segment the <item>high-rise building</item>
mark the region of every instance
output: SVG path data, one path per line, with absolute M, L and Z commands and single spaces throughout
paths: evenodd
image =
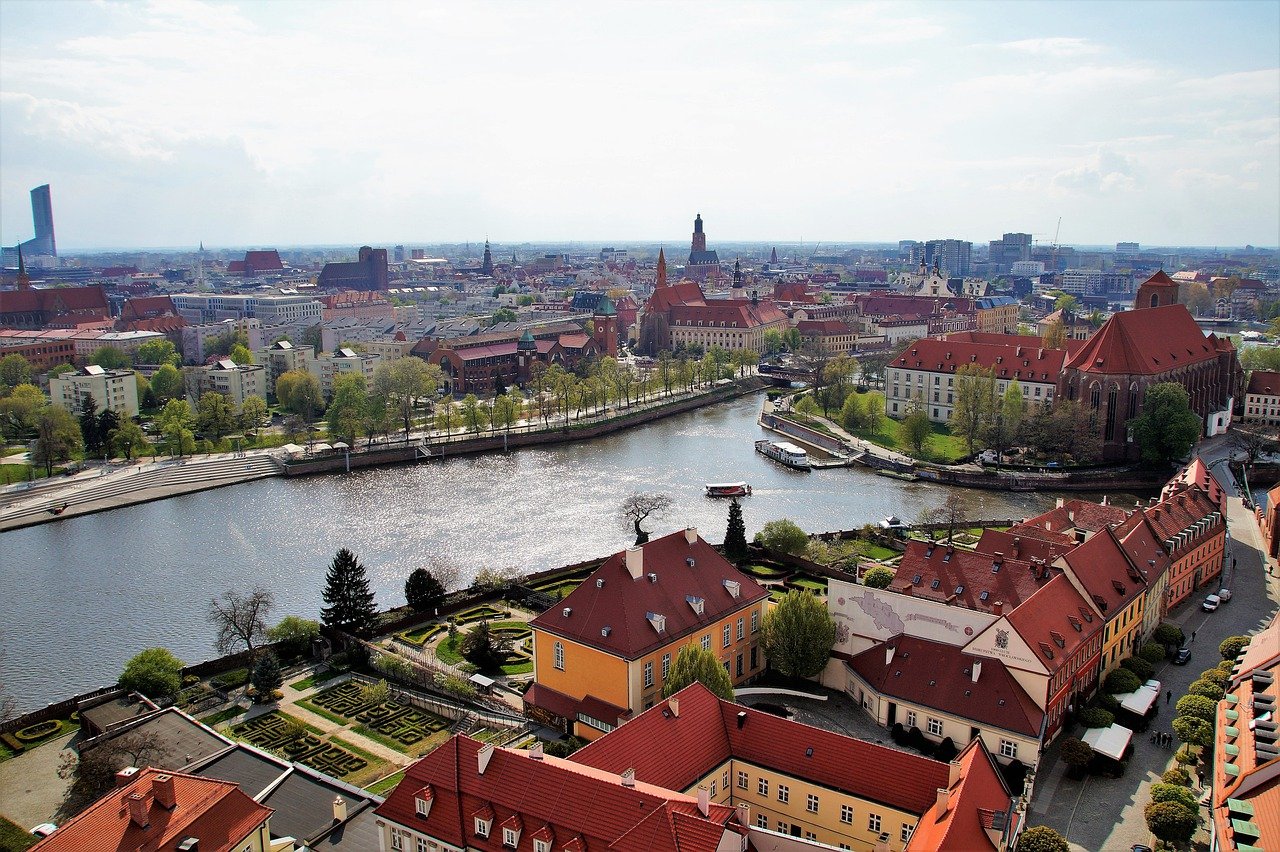
M 1005 233 L 1001 239 L 989 242 L 989 261 L 997 273 L 1011 272 L 1013 264 L 1031 260 L 1032 235 L 1024 233 Z
M 939 268 L 945 275 L 959 277 L 969 274 L 972 242 L 953 239 L 941 239 L 926 241 L 924 261 L 927 266 Z
M 51 201 L 50 186 L 45 184 L 30 191 L 35 236 L 19 245 L 3 248 L 3 265 L 16 267 L 19 248 L 28 260 L 44 256 L 57 257 Z

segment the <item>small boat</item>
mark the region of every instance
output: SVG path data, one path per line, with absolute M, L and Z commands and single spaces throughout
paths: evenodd
M 810 462 L 807 451 L 795 444 L 788 442 L 777 442 L 766 440 L 759 440 L 754 443 L 756 451 L 789 467 L 800 470 L 810 470 Z
M 750 485 L 744 482 L 734 482 L 732 483 L 706 483 L 705 488 L 707 497 L 732 497 L 749 496 L 753 493 Z

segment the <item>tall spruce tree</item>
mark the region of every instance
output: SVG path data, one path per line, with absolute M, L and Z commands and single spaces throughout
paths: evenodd
M 325 625 L 342 630 L 357 636 L 367 636 L 375 625 L 377 611 L 374 601 L 374 594 L 370 588 L 365 567 L 350 550 L 343 548 L 336 553 L 327 574 L 323 600 L 326 605 L 322 610 L 322 619 Z
M 741 505 L 735 497 L 731 502 L 729 507 L 727 529 L 724 544 L 724 555 L 729 559 L 735 561 L 744 559 L 748 553 L 744 520 Z

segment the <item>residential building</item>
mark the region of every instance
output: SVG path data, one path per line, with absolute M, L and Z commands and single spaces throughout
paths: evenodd
M 1093 324 L 1088 319 L 1081 317 L 1078 313 L 1059 309 L 1048 314 L 1037 322 L 1037 333 L 1042 338 L 1047 337 L 1055 324 L 1059 323 L 1063 325 L 1064 339 L 1086 341 L 1095 331 Z
M 1142 570 L 1147 582 L 1146 600 L 1143 605 L 1144 616 L 1140 632 L 1142 638 L 1150 637 L 1166 616 L 1171 605 L 1170 587 L 1172 561 L 1159 532 L 1152 524 L 1144 512 L 1135 511 L 1124 521 L 1115 527 L 1116 535 L 1130 562 Z
M 31 847 L 39 852 L 81 852 L 88 849 L 116 852 L 143 850 L 195 849 L 206 852 L 286 852 L 295 848 L 293 844 L 272 844 L 269 822 L 273 809 L 258 803 L 241 791 L 236 783 L 165 770 L 129 768 L 117 774 L 117 787 Z
M 28 361 L 34 372 L 43 373 L 57 365 L 75 363 L 75 342 L 67 338 L 54 339 L 44 336 L 25 338 L 20 335 L 37 333 L 0 329 L 0 358 L 13 354 L 20 355 Z
M 1030 261 L 1033 239 L 1031 234 L 1021 233 L 1005 233 L 1000 240 L 994 240 L 989 242 L 989 262 L 997 274 L 1010 272 L 1015 264 Z
M 247 348 L 254 353 L 264 348 L 264 338 L 261 321 L 253 318 L 225 319 L 220 321 L 184 327 L 181 332 L 181 349 L 185 364 L 202 364 L 210 357 L 207 347 L 211 341 L 215 341 L 224 336 L 243 335 Z
M 382 293 L 373 291 L 346 291 L 320 297 L 323 306 L 322 317 L 325 321 L 341 317 L 354 317 L 362 319 L 375 319 L 394 320 L 394 306 Z
M 187 394 L 194 407 L 202 394 L 213 391 L 221 394 L 238 410 L 249 396 L 257 396 L 265 400 L 268 390 L 268 376 L 265 366 L 257 364 L 238 365 L 228 358 L 218 360 L 211 364 L 187 369 L 188 375 L 193 377 L 194 381 L 187 381 Z
M 538 721 L 592 740 L 659 700 L 680 649 L 695 642 L 717 655 L 735 685 L 742 685 L 762 673 L 765 661 L 758 640 L 769 593 L 752 578 L 738 570 L 690 528 L 627 549 L 610 557 L 564 600 L 532 621 L 534 682 L 524 696 L 526 712 Z
M 729 350 L 747 350 L 762 351 L 765 347 L 765 335 L 771 331 L 782 333 L 791 327 L 786 315 L 771 302 L 762 302 L 753 297 L 749 299 L 710 300 L 703 304 L 690 304 L 673 306 L 668 315 L 672 347 L 684 346 L 700 346 L 707 350 L 716 346 Z
M 954 239 L 928 240 L 924 245 L 923 261 L 926 266 L 937 267 L 947 276 L 962 277 L 969 275 L 972 244 L 971 242 Z
M 340 348 L 332 353 L 322 353 L 307 362 L 307 367 L 318 380 L 326 400 L 332 396 L 334 380 L 336 376 L 343 374 L 355 374 L 363 377 L 367 387 L 371 387 L 375 368 L 379 360 L 378 356 L 370 353 L 359 353 L 347 348 Z
M 1280 733 L 1276 717 L 1276 707 L 1280 694 L 1280 628 L 1274 620 L 1269 626 L 1254 636 L 1241 654 L 1227 686 L 1225 698 L 1217 706 L 1211 767 L 1210 822 L 1210 849 L 1216 852 L 1249 852 L 1280 847 Z
M 315 323 L 322 319 L 323 304 L 314 296 L 294 293 L 262 294 L 175 294 L 170 298 L 180 314 L 192 324 L 207 324 L 226 320 L 259 319 L 263 324 L 273 325 L 308 322 Z
M 856 329 L 846 321 L 833 319 L 831 320 L 800 320 L 795 326 L 801 337 L 803 343 L 822 352 L 834 355 L 851 353 L 857 348 L 858 336 Z
M 109 409 L 123 418 L 136 416 L 139 412 L 136 373 L 131 370 L 108 370 L 96 365 L 87 365 L 83 369 L 49 378 L 50 401 L 77 415 L 82 412 L 85 399 L 91 396 L 96 405 L 95 409 L 99 414 Z
M 266 370 L 265 381 L 265 390 L 273 396 L 277 379 L 286 372 L 297 370 L 310 370 L 311 363 L 314 359 L 314 351 L 312 346 L 294 346 L 289 340 L 281 340 L 264 349 L 254 350 L 255 363 L 261 364 Z
M 127 331 L 121 332 L 97 330 L 81 330 L 70 336 L 74 346 L 77 360 L 82 362 L 88 360 L 95 351 L 104 348 L 114 349 L 131 358 L 143 344 L 166 339 L 166 335 L 155 331 Z
M 361 246 L 358 252 L 358 259 L 353 262 L 326 263 L 319 274 L 317 286 L 323 289 L 368 291 L 373 290 L 386 290 L 388 286 L 388 262 L 386 248 L 374 249 L 368 246 Z
M 1225 512 L 1199 485 L 1180 484 L 1167 489 L 1160 500 L 1142 512 L 1156 532 L 1172 564 L 1169 570 L 1166 609 L 1175 607 L 1192 595 L 1196 589 L 1211 586 L 1216 590 L 1226 556 L 1227 527 Z
M 637 778 L 637 772 L 608 771 L 544 754 L 539 742 L 528 751 L 484 745 L 459 733 L 405 770 L 404 778 L 375 811 L 379 833 L 378 848 L 387 852 L 441 852 L 522 849 L 534 852 L 585 852 L 589 850 L 723 852 L 744 850 L 746 830 L 734 808 L 711 803 L 709 796 L 680 793 Z
M 1250 375 L 1249 382 L 1246 390 L 1242 420 L 1247 423 L 1253 423 L 1266 426 L 1280 426 L 1280 372 L 1261 370 L 1254 370 Z
M 1128 272 L 1110 272 L 1091 269 L 1069 269 L 1058 275 L 1057 288 L 1064 293 L 1078 297 L 1093 296 L 1105 296 L 1109 294 L 1120 294 L 1127 295 L 1133 293 L 1132 278 Z
M 1018 334 L 1020 302 L 1011 296 L 983 296 L 974 300 L 976 329 L 979 333 L 1013 335 Z
M 1086 597 L 1103 620 L 1103 638 L 1098 670 L 1099 677 L 1103 677 L 1118 668 L 1122 660 L 1135 654 L 1144 639 L 1145 609 L 1148 599 L 1148 584 L 1144 569 L 1131 562 L 1111 526 L 1105 528 L 1059 559 L 1056 566 L 1064 570 L 1082 596 Z

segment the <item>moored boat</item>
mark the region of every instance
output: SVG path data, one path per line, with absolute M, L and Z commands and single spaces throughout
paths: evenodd
M 759 440 L 755 442 L 756 450 L 766 456 L 794 469 L 803 470 L 810 470 L 810 461 L 807 451 L 797 445 L 790 442 L 777 442 L 766 440 Z
M 752 493 L 752 488 L 748 483 L 742 482 L 734 482 L 732 483 L 709 483 L 705 484 L 706 496 L 711 497 L 729 497 L 750 496 Z

